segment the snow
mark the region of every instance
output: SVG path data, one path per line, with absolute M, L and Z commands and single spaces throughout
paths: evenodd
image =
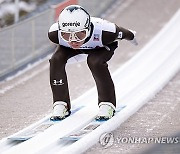
M 5 15 L 11 13 L 9 14 L 14 14 L 16 11 L 16 7 L 15 3 L 4 3 L 6 4 L 1 4 L 0 9 L 0 17 L 3 17 Z M 25 10 L 23 11 L 29 12 L 33 11 L 36 7 L 35 3 L 28 4 L 28 3 L 21 1 L 19 3 L 19 9 L 21 10 Z
M 179 53 L 180 47 L 179 42 L 176 36 L 180 35 L 180 29 L 177 28 L 180 27 L 180 10 L 166 26 L 166 27 L 162 29 L 154 39 L 150 42 L 133 58 L 129 61 L 122 67 L 113 74 L 113 77 L 116 88 L 117 96 L 117 107 L 121 107 L 123 105 L 127 105 L 124 109 L 111 119 L 83 138 L 76 142 L 71 144 L 62 143 L 59 138 L 69 133 L 74 129 L 78 129 L 78 127 L 82 127 L 92 119 L 93 119 L 97 111 L 94 109 L 97 109 L 97 94 L 95 88 L 92 89 L 81 97 L 73 102 L 73 108 L 83 104 L 86 101 L 87 106 L 75 114 L 66 119 L 61 123 L 51 128 L 42 134 L 14 147 L 10 149 L 7 153 L 14 153 L 21 152 L 23 149 L 30 153 L 30 152 L 39 153 L 49 153 L 82 153 L 98 141 L 102 133 L 108 132 L 113 130 L 116 128 L 140 108 L 151 98 L 179 71 L 180 67 L 180 51 Z M 4 143 L 4 142 L 0 144 L 0 148 Z M 121 75 L 121 80 L 118 79 Z M 124 104 L 119 103 L 124 101 Z
M 29 80 L 38 74 L 42 72 L 48 68 L 49 66 L 47 63 L 42 69 L 34 72 L 30 75 L 27 75 L 26 77 L 26 75 L 23 77 L 17 82 L 13 84 L 10 85 L 12 86 L 7 86 L 0 89 L 0 94 L 3 94 L 17 86 L 24 82 Z M 50 58 L 51 54 L 49 55 L 46 56 L 46 57 L 39 60 L 32 64 L 30 64 L 24 69 L 20 71 L 19 71 L 15 74 L 7 78 L 3 81 L 0 82 L 0 84 L 2 84 L 7 81 L 13 80 L 15 78 L 24 74 L 28 71 L 33 69 L 35 67 L 39 65 L 43 62 Z
M 93 145 L 93 144 L 98 142 L 101 134 L 112 131 L 125 121 L 129 117 L 133 114 L 139 109 L 163 87 L 164 87 L 167 82 L 179 71 L 180 67 L 180 51 L 179 53 L 180 47 L 178 40 L 177 42 L 177 37 L 180 33 L 177 29 L 180 25 L 180 10 L 174 17 L 168 25 L 146 46 L 142 50 L 141 52 L 132 59 L 116 72 L 113 76 L 115 80 L 115 85 L 121 85 L 116 87 L 116 91 L 122 95 L 120 97 L 118 94 L 118 102 L 126 102 L 126 107 L 114 117 L 80 140 L 71 145 L 64 149 L 57 152 L 58 153 L 81 153 L 85 151 Z M 119 77 L 120 75 L 122 80 L 118 81 Z M 161 120 L 167 116 L 165 114 L 161 119 Z M 160 54 L 162 50 L 165 54 Z M 171 36 L 169 38 L 163 36 L 167 36 Z M 126 92 L 122 94 L 125 89 Z M 137 70 L 133 68 L 139 68 Z M 130 82 L 133 80 L 131 84 Z M 132 86 L 133 82 L 134 86 Z

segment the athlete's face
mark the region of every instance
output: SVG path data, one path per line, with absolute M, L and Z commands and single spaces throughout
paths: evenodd
M 79 49 L 85 41 L 86 37 L 87 39 L 88 33 L 88 29 L 84 29 L 82 30 L 70 32 L 62 31 L 61 29 L 60 33 L 61 31 L 60 35 L 63 40 L 67 42 L 68 42 L 69 45 L 74 49 Z
M 78 49 L 83 45 L 84 41 L 79 42 L 73 41 L 67 43 L 74 49 Z

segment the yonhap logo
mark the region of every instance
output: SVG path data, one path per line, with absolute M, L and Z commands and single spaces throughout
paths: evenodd
M 75 21 L 77 22 L 73 22 L 65 23 L 66 22 L 62 23 L 63 28 L 64 27 L 69 26 L 73 26 L 77 27 L 81 25 L 80 22 Z
M 114 136 L 111 132 L 109 133 L 105 133 L 100 136 L 99 141 L 102 147 L 103 146 L 105 148 L 107 148 L 113 145 L 114 143 Z

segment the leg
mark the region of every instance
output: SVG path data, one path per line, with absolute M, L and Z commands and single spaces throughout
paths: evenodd
M 68 59 L 76 54 L 74 52 L 72 49 L 60 46 L 58 46 L 55 53 L 54 54 L 50 60 L 50 83 L 53 95 L 53 102 L 62 101 L 67 103 L 68 110 L 70 110 L 71 107 L 70 102 L 69 92 L 68 85 L 67 77 L 65 69 L 66 64 Z
M 116 101 L 114 84 L 111 77 L 110 73 L 108 69 L 108 66 L 107 61 L 110 60 L 114 52 L 113 51 L 115 50 L 108 51 L 108 50 L 104 48 L 100 48 L 100 49 L 93 50 L 93 51 L 89 53 L 87 61 L 89 67 L 95 80 L 97 88 L 98 94 L 99 103 L 104 102 L 109 102 L 116 106 Z

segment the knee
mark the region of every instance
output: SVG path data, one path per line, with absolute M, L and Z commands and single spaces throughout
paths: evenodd
M 88 67 L 91 69 L 98 69 L 98 70 L 103 67 L 107 65 L 106 62 L 105 62 L 100 58 L 96 56 L 88 56 L 87 61 Z

